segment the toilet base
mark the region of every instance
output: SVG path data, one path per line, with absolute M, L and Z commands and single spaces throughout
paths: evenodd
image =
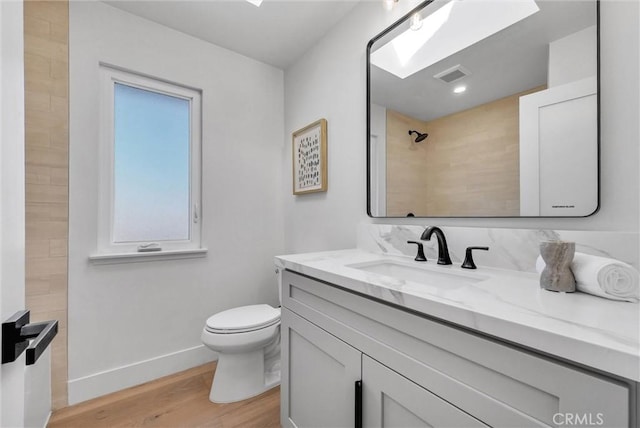
M 279 343 L 277 343 L 277 356 L 265 349 L 248 352 L 233 354 L 219 354 L 217 365 L 209 397 L 210 401 L 216 403 L 229 403 L 244 400 L 260 394 L 280 384 L 280 366 Z

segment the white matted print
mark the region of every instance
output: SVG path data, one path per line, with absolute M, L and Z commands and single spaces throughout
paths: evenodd
M 322 192 L 327 190 L 327 120 L 321 119 L 293 133 L 293 148 L 292 152 L 293 168 L 293 194 L 296 195 L 315 192 Z

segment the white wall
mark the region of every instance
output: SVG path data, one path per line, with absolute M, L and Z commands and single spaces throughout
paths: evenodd
M 271 257 L 279 253 L 355 247 L 358 221 L 494 227 L 637 231 L 639 214 L 638 151 L 638 78 L 638 2 L 606 0 L 601 3 L 602 207 L 599 213 L 586 219 L 498 219 L 368 220 L 366 213 L 366 165 L 365 52 L 367 41 L 419 2 L 412 0 L 400 2 L 392 13 L 386 12 L 377 1 L 361 3 L 283 76 L 279 70 L 96 2 L 72 2 L 70 7 L 71 113 L 69 301 L 69 390 L 72 403 L 182 369 L 213 357 L 200 346 L 200 331 L 207 316 L 228 307 L 257 302 L 277 303 Z M 89 264 L 87 257 L 96 250 L 97 204 L 97 98 L 98 61 L 104 61 L 204 89 L 203 216 L 203 240 L 210 252 L 205 259 L 99 266 Z M 329 165 L 329 191 L 293 197 L 291 187 L 291 133 L 321 117 L 328 119 Z
M 281 152 L 283 141 L 283 71 L 121 11 L 100 2 L 70 2 L 70 135 L 69 326 L 69 400 L 71 404 L 186 368 L 214 358 L 213 353 L 201 346 L 200 335 L 206 318 L 218 311 L 240 305 L 262 302 L 277 304 L 276 280 L 273 267 L 273 255 L 283 252 L 283 234 L 281 188 Z M 96 251 L 98 192 L 98 66 L 99 60 L 203 90 L 203 245 L 209 249 L 207 258 L 112 265 L 92 265 L 87 257 Z
M 597 33 L 596 26 L 592 26 L 575 33 L 549 43 L 549 53 L 548 76 L 547 87 L 552 87 L 561 85 L 594 76 L 597 69 L 597 53 L 596 49 Z
M 285 243 L 287 252 L 300 252 L 355 247 L 356 237 L 356 226 L 359 221 L 366 219 L 366 105 L 366 76 L 365 57 L 366 45 L 369 40 L 417 4 L 416 0 L 398 2 L 392 13 L 387 13 L 380 2 L 365 1 L 358 5 L 323 38 L 320 42 L 295 64 L 285 71 L 285 136 L 290 140 L 292 132 L 322 117 L 328 120 L 328 192 L 296 196 L 292 195 L 290 174 L 291 164 L 291 143 L 287 142 L 282 161 L 284 171 L 283 188 L 285 212 Z
M 366 181 L 365 52 L 367 42 L 392 20 L 377 2 L 362 2 L 319 43 L 285 73 L 285 132 L 288 137 L 296 129 L 322 117 L 328 119 L 329 188 L 327 193 L 295 197 L 291 195 L 290 180 L 283 180 L 286 223 L 285 242 L 287 252 L 293 252 L 354 247 L 356 223 L 366 218 Z M 369 220 L 378 223 L 430 224 L 486 227 L 539 228 L 570 230 L 638 231 L 639 214 L 638 151 L 639 131 L 636 120 L 640 116 L 638 75 L 640 47 L 638 1 L 603 0 L 601 7 L 601 209 L 591 217 L 575 219 L 558 218 L 534 219 L 420 219 Z M 285 170 L 290 169 L 290 149 L 288 146 L 282 162 Z M 411 4 L 400 2 L 399 6 L 408 8 Z

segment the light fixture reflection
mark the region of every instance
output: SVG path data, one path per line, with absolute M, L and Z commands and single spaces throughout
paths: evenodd
M 383 0 L 383 3 L 385 10 L 390 11 L 392 10 L 396 2 L 397 4 L 398 0 Z
M 252 4 L 256 6 L 257 7 L 259 7 L 261 4 L 263 0 L 245 0 Z
M 467 87 L 464 85 L 458 85 L 460 86 L 456 86 L 453 90 L 454 93 L 459 94 L 463 93 L 466 91 Z
M 411 16 L 410 27 L 411 30 L 416 31 L 420 29 L 422 25 L 422 20 L 419 12 L 418 12 Z
M 415 31 L 408 31 L 395 38 L 392 43 L 397 55 L 399 61 L 401 65 L 405 66 L 413 56 L 447 21 L 451 12 L 454 2 L 452 1 L 432 14 L 427 17 L 424 21 L 428 21 L 426 26 L 421 24 Z M 412 23 L 413 25 L 413 16 Z

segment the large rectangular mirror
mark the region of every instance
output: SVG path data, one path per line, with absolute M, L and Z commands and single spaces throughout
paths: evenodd
M 368 157 L 368 215 L 375 217 L 579 217 L 591 215 L 597 210 L 599 202 L 598 5 L 596 0 L 549 1 L 545 0 L 438 0 L 426 2 L 369 42 L 367 49 Z

